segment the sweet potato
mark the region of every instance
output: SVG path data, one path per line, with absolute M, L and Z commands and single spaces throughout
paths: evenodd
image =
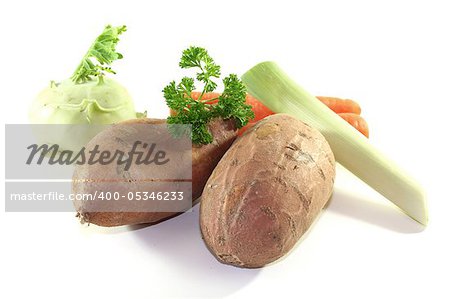
M 203 238 L 207 246 L 220 262 L 236 266 L 250 268 L 261 267 L 276 260 L 286 254 L 307 230 L 331 196 L 335 173 L 335 158 L 326 140 L 317 130 L 286 114 L 276 114 L 263 119 L 236 140 L 215 168 L 204 189 L 200 206 L 200 225 Z
M 175 177 L 182 170 L 177 167 L 162 168 L 155 168 L 148 165 L 133 165 L 135 170 L 128 173 L 117 170 L 117 165 L 84 165 L 76 166 L 73 177 L 72 194 L 94 194 L 105 189 L 112 191 L 134 192 L 145 191 L 149 192 L 157 191 L 158 185 L 152 184 L 156 190 L 144 188 L 142 184 L 135 183 L 142 179 L 151 178 L 155 176 Z M 196 200 L 201 194 L 206 182 L 217 163 L 236 138 L 237 131 L 234 121 L 230 120 L 213 119 L 209 125 L 209 129 L 214 138 L 213 143 L 201 146 L 192 145 L 192 201 Z M 129 206 L 135 202 L 124 202 L 127 206 L 116 208 L 111 213 L 110 209 L 111 205 L 118 204 L 111 201 L 97 201 L 97 206 L 92 207 L 93 202 L 85 201 L 74 201 L 77 214 L 81 221 L 107 227 L 148 223 L 157 223 L 177 215 L 181 212 L 161 211 L 156 212 L 142 211 Z M 124 136 L 128 134 L 137 134 L 133 126 L 139 124 L 146 124 L 144 128 L 148 131 L 148 125 L 155 125 L 155 130 L 159 130 L 157 125 L 165 124 L 165 120 L 153 119 L 137 119 L 123 122 L 108 128 L 95 137 L 87 146 L 87 150 L 91 150 L 96 144 L 104 145 L 112 151 L 122 148 Z M 102 178 L 108 178 L 110 184 L 106 186 Z M 149 200 L 148 204 L 156 204 Z

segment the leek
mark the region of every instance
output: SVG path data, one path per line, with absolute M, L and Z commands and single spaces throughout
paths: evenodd
M 402 169 L 377 149 L 361 134 L 326 106 L 297 84 L 274 62 L 264 62 L 254 66 L 241 77 L 249 92 L 274 112 L 288 114 L 299 119 L 317 129 L 323 134 L 329 143 L 337 161 L 354 174 L 405 212 L 410 217 L 423 225 L 427 225 L 428 217 L 425 194 L 420 185 Z

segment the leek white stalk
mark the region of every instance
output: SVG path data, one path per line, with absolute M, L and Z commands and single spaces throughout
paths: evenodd
M 362 180 L 396 205 L 412 218 L 425 226 L 428 220 L 427 208 L 425 194 L 420 185 L 410 176 L 376 148 L 361 134 L 326 106 L 297 84 L 274 62 L 264 62 L 257 65 L 248 71 L 242 76 L 242 80 L 246 86 L 249 92 L 274 112 L 290 114 L 319 130 L 325 137 L 329 143 L 337 161 Z

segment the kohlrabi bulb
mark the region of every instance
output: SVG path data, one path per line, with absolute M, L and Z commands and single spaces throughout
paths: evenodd
M 78 84 L 69 79 L 58 83 L 51 82 L 50 86 L 39 93 L 32 105 L 29 114 L 30 123 L 43 124 L 110 124 L 136 117 L 133 101 L 125 88 L 116 81 L 109 78 L 103 77 L 98 80 L 93 80 Z
M 76 150 L 83 146 L 104 127 L 99 125 L 113 124 L 124 120 L 136 118 L 136 114 L 133 102 L 127 90 L 115 80 L 101 76 L 101 77 L 82 83 L 75 83 L 69 79 L 65 80 L 60 83 L 51 82 L 50 86 L 40 92 L 32 104 L 29 113 L 29 119 L 32 124 L 51 124 L 84 125 L 82 126 L 63 126 L 55 131 L 59 132 L 54 134 L 54 130 L 46 136 L 39 136 L 38 139 L 42 142 L 59 145 L 61 149 L 72 149 Z

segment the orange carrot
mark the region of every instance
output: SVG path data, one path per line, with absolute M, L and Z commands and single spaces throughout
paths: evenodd
M 202 97 L 203 102 L 204 101 L 208 101 L 209 105 L 210 104 L 214 104 L 218 102 L 218 100 L 209 101 L 210 100 L 218 98 L 220 95 L 220 93 L 210 92 L 209 93 L 205 93 Z M 198 100 L 201 94 L 201 92 L 193 91 L 192 93 L 191 91 L 191 96 L 194 100 Z M 170 110 L 170 114 L 171 116 L 175 115 L 175 113 L 171 108 Z
M 220 95 L 220 93 L 211 92 L 209 93 L 205 93 L 202 97 L 202 101 L 208 101 L 219 97 Z M 192 92 L 191 93 L 191 97 L 195 100 L 197 100 L 201 94 L 201 92 L 194 91 Z M 218 102 L 218 101 L 219 100 L 215 100 L 207 103 L 214 104 Z
M 369 132 L 367 123 L 360 115 L 361 109 L 358 103 L 352 100 L 336 98 L 337 97 L 316 97 L 320 100 L 331 109 L 359 131 L 368 138 L 369 136 Z M 246 102 L 251 105 L 253 110 L 255 114 L 255 118 L 249 121 L 249 124 L 239 130 L 239 135 L 243 134 L 245 131 L 254 126 L 255 123 L 260 120 L 269 115 L 274 114 L 270 109 L 265 106 L 258 100 L 250 95 L 247 95 Z M 338 111 L 344 111 L 342 112 L 336 112 Z M 348 112 L 353 111 L 355 112 Z
M 252 106 L 252 110 L 253 110 L 255 114 L 255 118 L 249 121 L 252 122 L 256 122 L 264 118 L 269 115 L 274 114 L 270 109 L 265 106 L 259 101 L 255 98 L 249 94 L 247 94 L 246 99 L 246 103 Z M 211 100 L 219 97 L 221 93 L 209 92 L 211 93 L 206 93 L 202 96 L 202 100 L 204 101 L 208 101 L 209 104 L 214 104 L 218 102 L 218 100 L 210 101 Z M 191 96 L 194 100 L 198 99 L 201 93 L 202 92 L 193 91 L 192 93 L 191 91 Z M 170 115 L 174 115 L 174 111 L 170 110 Z
M 346 121 L 361 133 L 368 138 L 369 136 L 369 132 L 368 125 L 364 118 L 363 119 L 360 115 L 353 113 L 338 113 L 338 115 Z
M 256 122 L 266 117 L 267 116 L 274 114 L 274 112 L 264 105 L 258 100 L 252 96 L 248 94 L 247 93 L 246 99 L 246 103 L 253 107 L 252 108 L 252 109 L 256 117 L 248 122 Z
M 246 99 L 246 103 L 253 107 L 252 108 L 252 109 L 255 114 L 255 118 L 249 121 L 252 122 L 256 122 L 264 118 L 269 115 L 274 114 L 272 111 L 255 98 L 249 94 L 247 94 Z M 220 96 L 220 93 L 210 92 L 212 93 L 206 93 L 202 96 L 202 100 L 205 101 L 209 101 L 208 103 L 213 104 L 217 103 L 217 100 L 213 101 L 210 101 L 209 100 L 217 98 Z M 202 92 L 195 92 L 195 91 L 191 93 L 191 97 L 195 100 L 197 100 Z
M 361 109 L 358 103 L 352 100 L 336 98 L 337 97 L 328 97 L 318 96 L 317 98 L 331 109 L 368 138 L 369 135 L 368 126 L 365 120 L 359 116 Z M 239 130 L 239 135 L 243 134 L 248 129 L 255 125 L 255 123 L 267 116 L 274 114 L 274 112 L 264 105 L 258 100 L 247 93 L 246 99 L 246 103 L 252 106 L 252 109 L 255 115 L 255 118 L 249 121 L 248 125 Z M 209 101 L 219 97 L 220 93 L 211 92 L 209 93 L 205 93 L 202 97 L 202 101 L 208 101 L 209 104 L 215 104 L 218 100 Z M 191 93 L 191 97 L 196 100 L 198 99 L 201 93 L 195 91 Z M 170 114 L 173 115 L 174 111 L 170 110 Z
M 354 113 L 359 115 L 361 113 L 361 109 L 359 105 L 359 104 L 352 100 L 346 99 L 342 99 L 334 97 L 331 97 L 317 96 L 318 99 L 336 113 Z

